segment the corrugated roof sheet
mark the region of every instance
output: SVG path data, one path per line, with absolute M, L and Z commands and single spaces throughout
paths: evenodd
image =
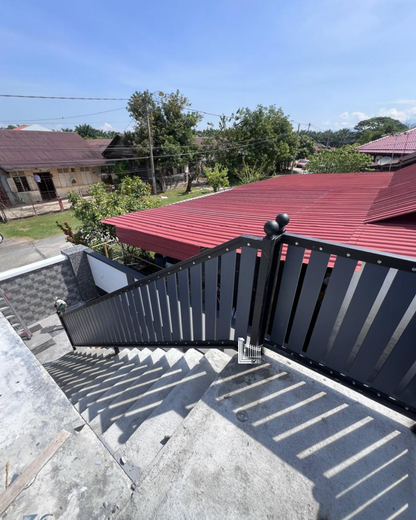
M 389 155 L 393 153 L 398 154 L 408 154 L 416 152 L 416 128 L 410 130 L 397 135 L 389 135 L 357 147 L 359 151 L 365 153 L 376 153 Z
M 0 130 L 0 167 L 6 170 L 58 167 L 65 166 L 88 166 L 103 165 L 107 163 L 100 154 L 88 146 L 85 140 L 76 133 L 70 132 L 49 132 L 35 131 L 31 132 L 7 130 Z
M 95 150 L 101 154 L 104 152 L 113 140 L 114 139 L 99 138 L 101 139 L 90 139 L 85 141 L 86 144 L 91 148 Z
M 412 256 L 416 256 L 416 219 L 392 223 L 365 224 L 368 212 L 381 189 L 386 188 L 394 175 L 399 175 L 400 171 L 389 172 L 318 175 L 286 175 L 239 187 L 221 193 L 158 208 L 107 219 L 103 222 L 115 225 L 118 237 L 123 242 L 180 259 L 188 258 L 199 252 L 201 248 L 211 248 L 242 234 L 264 236 L 263 227 L 265 222 L 273 218 L 280 212 L 286 212 L 292 217 L 287 231 L 297 234 Z
M 393 175 L 389 186 L 380 190 L 369 211 L 365 222 L 370 223 L 403 216 L 412 213 L 416 213 L 416 164 L 410 166 L 397 171 Z

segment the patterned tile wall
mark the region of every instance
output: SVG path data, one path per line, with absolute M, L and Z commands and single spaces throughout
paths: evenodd
M 7 295 L 23 319 L 29 325 L 50 315 L 55 313 L 54 301 L 56 297 L 63 298 L 69 306 L 82 301 L 80 296 L 75 278 L 72 269 L 68 260 L 65 261 L 0 282 L 0 285 Z

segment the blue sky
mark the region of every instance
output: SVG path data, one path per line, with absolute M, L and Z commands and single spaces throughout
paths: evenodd
M 311 123 L 322 129 L 351 127 L 362 118 L 379 115 L 390 115 L 399 119 L 416 121 L 416 70 L 414 57 L 416 45 L 416 2 L 412 0 L 264 0 L 157 1 L 126 0 L 122 2 L 89 0 L 65 2 L 53 0 L 2 0 L 0 23 L 0 93 L 128 98 L 136 90 L 160 90 L 168 92 L 178 89 L 188 97 L 193 107 L 210 112 L 229 114 L 240 107 L 277 104 L 296 122 Z M 50 124 L 39 119 L 87 114 L 124 107 L 124 102 L 22 100 L 0 98 L 0 125 L 25 122 L 31 118 L 53 129 L 87 121 L 97 128 L 103 127 L 124 130 L 129 122 L 128 113 L 123 110 Z M 203 122 L 216 121 L 216 117 L 206 117 Z

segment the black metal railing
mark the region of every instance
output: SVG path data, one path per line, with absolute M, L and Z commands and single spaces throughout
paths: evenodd
M 414 416 L 416 408 L 416 259 L 349 246 L 301 236 L 287 234 L 282 237 L 284 260 L 275 276 L 279 278 L 278 289 L 275 296 L 266 343 L 271 347 L 281 349 L 298 360 L 347 384 Z
M 243 338 L 250 346 L 266 345 L 298 360 L 412 417 L 416 416 L 416 259 L 285 233 L 288 215 L 280 215 L 265 225 L 266 238 L 244 235 L 91 302 L 62 316 L 62 321 L 73 346 L 173 346 L 236 347 L 238 338 Z
M 273 241 L 252 236 L 244 235 L 226 243 L 143 279 L 126 287 L 92 301 L 79 308 L 66 312 L 61 319 L 73 346 L 77 347 L 94 345 L 122 347 L 146 345 L 163 346 L 191 345 L 212 346 L 236 346 L 238 337 L 248 338 L 253 334 L 257 343 L 260 337 L 259 328 L 251 325 L 259 323 L 266 286 L 266 268 Z

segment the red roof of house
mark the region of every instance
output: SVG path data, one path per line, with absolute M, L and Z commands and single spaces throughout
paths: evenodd
M 408 154 L 416 152 L 416 128 L 410 130 L 397 135 L 389 135 L 357 147 L 359 151 L 364 153 L 389 155 L 394 153 L 397 154 Z
M 94 166 L 107 164 L 100 153 L 89 147 L 84 139 L 74 132 L 52 132 L 34 131 L 30 132 L 7 130 L 0 130 L 0 168 L 7 170 L 43 168 L 69 166 Z
M 400 185 L 406 186 L 409 178 L 416 177 L 416 164 L 395 172 L 380 172 L 341 174 L 289 175 L 269 179 L 255 183 L 238 187 L 225 192 L 162 207 L 107 219 L 103 222 L 116 226 L 117 237 L 123 242 L 180 259 L 185 259 L 200 252 L 201 247 L 211 248 L 242 234 L 264 236 L 263 227 L 266 221 L 272 219 L 280 212 L 287 212 L 291 219 L 287 232 L 416 257 L 416 191 L 413 196 L 413 213 L 409 214 L 407 203 L 399 208 L 393 195 L 385 205 L 390 208 L 395 219 L 366 223 L 370 209 L 379 205 L 382 195 L 395 193 Z

